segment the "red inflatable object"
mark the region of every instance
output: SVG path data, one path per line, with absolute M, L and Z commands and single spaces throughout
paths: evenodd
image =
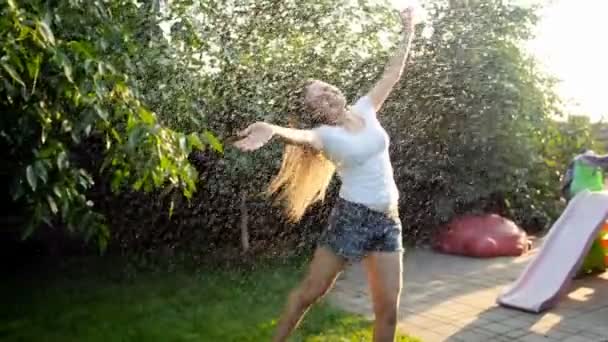
M 531 244 L 526 233 L 513 222 L 498 215 L 492 214 L 481 216 L 463 216 L 454 219 L 440 230 L 433 240 L 433 248 L 438 251 L 444 253 L 475 257 L 486 258 L 504 256 L 519 256 L 529 251 Z

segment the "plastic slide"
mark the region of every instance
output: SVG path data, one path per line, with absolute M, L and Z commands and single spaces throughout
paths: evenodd
M 534 313 L 538 313 L 552 307 L 563 293 L 568 290 L 571 281 L 578 271 L 598 234 L 601 229 L 608 214 L 608 192 L 596 192 L 582 191 L 572 199 L 564 212 L 555 223 L 547 235 L 539 252 L 530 262 L 516 281 L 497 299 L 500 305 Z

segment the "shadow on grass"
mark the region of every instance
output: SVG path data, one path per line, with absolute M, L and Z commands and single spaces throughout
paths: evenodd
M 88 341 L 92 342 L 131 341 L 269 341 L 288 292 L 302 276 L 304 260 L 293 260 L 283 263 L 265 263 L 253 269 L 184 269 L 168 271 L 136 271 L 119 259 L 80 260 L 66 266 L 16 275 L 0 283 L 0 299 L 3 305 L 0 315 L 0 341 Z M 292 341 L 358 341 L 371 339 L 371 323 L 358 316 L 348 314 L 323 304 L 314 307 L 293 337 Z

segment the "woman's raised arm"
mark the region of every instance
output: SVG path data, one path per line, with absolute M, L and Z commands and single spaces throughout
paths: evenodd
M 401 77 L 410 49 L 414 35 L 413 8 L 408 8 L 401 12 L 400 13 L 404 29 L 403 39 L 397 52 L 389 61 L 381 78 L 367 95 L 371 100 L 375 110 L 377 113 L 379 111 L 395 85 Z

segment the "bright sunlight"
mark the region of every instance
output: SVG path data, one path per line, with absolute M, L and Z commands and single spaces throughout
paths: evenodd
M 605 41 L 605 34 L 608 30 L 608 22 L 605 17 L 608 10 L 608 1 L 600 0 L 556 0 L 545 9 L 543 18 L 538 27 L 538 37 L 529 44 L 533 52 L 550 72 L 562 80 L 558 89 L 560 94 L 567 102 L 569 112 L 575 114 L 588 115 L 593 122 L 608 118 L 608 110 L 604 102 L 605 94 L 604 82 L 608 77 L 608 69 L 605 64 L 608 59 L 608 51 L 602 41 Z

